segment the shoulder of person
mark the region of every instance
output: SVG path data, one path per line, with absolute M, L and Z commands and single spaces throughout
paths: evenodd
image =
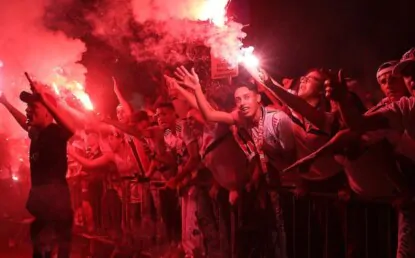
M 68 139 L 75 135 L 63 126 L 55 123 L 52 123 L 45 129 L 48 133 L 48 135 L 57 136 L 61 137 L 62 136 L 66 138 L 64 139 Z
M 281 111 L 281 109 L 277 108 L 276 107 L 272 105 L 269 105 L 265 107 L 265 111 L 268 115 L 268 113 L 272 113 Z
M 64 129 L 63 126 L 60 125 L 55 123 L 51 123 L 46 129 L 52 131 L 59 131 L 63 129 Z
M 273 123 L 275 122 L 279 122 L 283 121 L 283 122 L 287 121 L 291 121 L 291 120 L 287 114 L 285 112 L 280 109 L 270 108 L 271 109 L 265 108 L 266 112 L 265 116 L 268 117 L 270 117 L 272 119 Z
M 369 114 L 375 112 L 388 105 L 392 103 L 390 101 L 389 99 L 385 97 L 374 106 L 370 108 L 370 109 L 365 112 L 365 114 Z

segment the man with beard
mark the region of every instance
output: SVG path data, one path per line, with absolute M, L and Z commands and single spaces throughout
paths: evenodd
M 25 92 L 21 92 L 20 99 L 27 104 L 26 113 L 26 117 L 8 102 L 2 93 L 0 101 L 8 110 L 22 127 L 28 132 L 31 139 L 30 152 L 31 188 L 27 205 L 27 209 L 35 218 L 30 228 L 30 233 L 33 245 L 33 258 L 44 257 L 39 242 L 39 237 L 44 229 L 53 229 L 57 237 L 59 246 L 58 257 L 61 258 L 70 257 L 71 232 L 73 219 L 73 214 L 70 197 L 69 188 L 66 180 L 67 164 L 67 141 L 74 134 L 75 128 L 67 116 L 62 114 L 62 109 L 58 109 L 56 100 L 52 96 L 45 92 L 45 86 L 35 83 L 33 87 L 36 93 L 32 94 Z M 54 118 L 57 123 L 53 122 Z M 45 256 L 49 257 L 50 253 Z
M 273 229 L 277 231 L 272 237 L 274 242 L 275 249 L 271 252 L 278 257 L 287 257 L 285 233 L 282 212 L 279 199 L 278 190 L 281 185 L 280 183 L 279 172 L 287 166 L 295 157 L 295 145 L 291 127 L 291 121 L 287 115 L 282 111 L 272 110 L 263 107 L 261 103 L 261 97 L 258 93 L 257 88 L 249 83 L 244 83 L 238 84 L 234 94 L 237 109 L 231 113 L 214 110 L 205 97 L 197 75 L 193 68 L 190 73 L 183 66 L 176 70 L 175 76 L 179 79 L 178 83 L 193 90 L 200 110 L 207 121 L 223 123 L 230 125 L 235 125 L 234 136 L 250 161 L 257 165 L 253 175 L 254 185 L 256 185 L 262 180 L 266 180 L 268 191 L 268 198 L 270 199 L 274 217 L 275 225 Z M 263 240 L 267 242 L 271 236 Z M 270 250 L 262 250 L 265 252 L 270 252 Z

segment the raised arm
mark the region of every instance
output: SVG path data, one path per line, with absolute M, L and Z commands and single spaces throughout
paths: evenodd
M 153 159 L 160 163 L 165 165 L 169 167 L 173 167 L 176 166 L 176 160 L 173 154 L 167 151 L 166 145 L 164 139 L 164 133 L 162 129 L 157 126 L 153 126 L 146 129 L 147 130 L 143 133 L 150 135 L 148 136 L 153 140 L 154 144 L 154 150 L 155 152 L 152 158 Z
M 142 132 L 140 132 L 133 127 L 120 122 L 109 119 L 103 119 L 103 121 L 102 122 L 112 126 L 120 130 L 125 133 L 138 138 L 142 136 Z
M 70 147 L 68 149 L 68 154 L 84 167 L 88 169 L 93 169 L 97 168 L 102 167 L 109 164 L 112 160 L 112 157 L 110 153 L 106 153 L 103 155 L 95 159 L 88 159 L 76 153 L 74 149 Z
M 167 81 L 168 79 L 168 83 L 167 83 L 169 87 L 174 87 L 181 96 L 186 100 L 187 100 L 190 105 L 194 110 L 198 110 L 200 111 L 195 95 L 191 93 L 187 90 L 179 85 L 177 81 L 173 78 L 166 76 L 165 77 Z M 206 123 L 206 120 L 204 118 L 197 116 L 195 117 L 199 123 L 204 124 Z M 209 104 L 210 108 L 213 109 L 213 107 Z M 188 111 L 191 112 L 192 110 Z
M 28 126 L 26 122 L 27 120 L 26 116 L 12 105 L 9 103 L 5 96 L 3 92 L 0 92 L 0 104 L 1 102 L 4 106 L 11 114 L 22 128 L 26 131 L 28 131 Z
M 274 107 L 275 106 L 276 108 L 280 108 L 282 107 L 282 103 L 274 91 L 273 91 L 268 87 L 262 83 L 258 81 L 257 82 L 258 89 L 261 93 L 262 91 L 271 101 Z M 280 85 L 276 82 L 274 82 L 274 81 L 270 76 L 270 78 L 275 85 Z M 262 75 L 265 76 L 267 75 Z
M 180 119 L 185 119 L 188 112 L 191 108 L 189 105 L 189 103 L 185 100 L 179 97 L 178 93 L 176 89 L 169 89 L 169 96 L 176 113 Z
M 284 103 L 293 110 L 301 115 L 311 123 L 315 126 L 320 129 L 325 129 L 326 121 L 326 115 L 323 110 L 319 110 L 312 106 L 304 100 L 296 95 L 290 93 L 282 86 L 277 83 L 271 78 L 266 75 L 265 71 L 260 72 L 256 67 L 247 69 L 258 83 L 262 83 L 267 90 L 275 93 L 275 97 L 277 97 L 280 101 Z
M 175 76 L 179 79 L 178 83 L 186 87 L 193 89 L 195 94 L 198 106 L 202 114 L 207 121 L 212 122 L 227 123 L 225 124 L 233 125 L 235 122 L 231 113 L 224 112 L 215 110 L 211 107 L 204 94 L 201 87 L 198 76 L 195 72 L 193 67 L 191 73 L 185 68 L 183 66 L 176 69 Z
M 167 87 L 169 88 L 169 92 L 173 91 L 174 90 L 178 92 L 191 106 L 192 108 L 199 109 L 196 98 L 195 98 L 194 94 L 191 93 L 179 85 L 177 81 L 173 78 L 170 77 L 166 75 L 164 75 L 166 82 Z
M 131 117 L 133 113 L 133 110 L 130 104 L 122 95 L 117 82 L 114 77 L 112 77 L 113 83 L 114 92 L 119 102 L 119 103 L 123 108 L 126 113 L 127 116 Z
M 284 173 L 296 170 L 297 168 L 301 171 L 307 172 L 309 167 L 319 158 L 323 156 L 340 152 L 352 142 L 358 140 L 359 140 L 359 133 L 347 129 L 339 132 L 331 139 L 325 144 L 317 150 L 307 156 L 302 158 L 291 165 L 283 171 Z
M 350 129 L 363 132 L 368 131 L 385 128 L 389 128 L 389 125 L 387 117 L 383 112 L 377 112 L 366 115 L 362 115 L 358 108 L 354 104 L 351 96 L 348 92 L 346 84 L 341 70 L 340 70 L 337 78 L 333 78 L 325 82 L 326 88 L 326 96 L 330 99 L 338 103 L 339 111 L 341 115 L 344 122 Z
M 76 129 L 77 129 L 76 124 L 71 114 L 62 106 L 61 107 L 62 104 L 53 99 L 54 97 L 46 92 L 46 89 L 44 85 L 35 82 L 34 86 L 35 92 L 40 96 L 43 103 L 48 110 L 51 114 L 57 123 L 64 127 L 70 132 L 75 135 Z

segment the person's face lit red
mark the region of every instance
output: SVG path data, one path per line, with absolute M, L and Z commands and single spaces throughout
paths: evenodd
M 27 120 L 27 124 L 30 126 L 37 127 L 41 127 L 45 125 L 50 118 L 50 115 L 45 106 L 43 105 L 39 102 L 36 102 L 28 104 L 26 110 L 25 109 Z
M 123 136 L 122 134 L 118 132 L 114 132 L 113 134 L 109 135 L 108 139 L 108 143 L 112 151 L 114 152 L 118 151 L 121 145 L 123 140 Z
M 201 131 L 202 129 L 202 124 L 198 121 L 203 121 L 203 118 L 199 111 L 194 110 L 190 110 L 187 115 L 187 118 L 188 124 L 191 129 L 192 130 L 197 131 Z
M 236 89 L 234 94 L 236 106 L 242 115 L 247 118 L 253 118 L 257 112 L 260 106 L 261 96 L 256 92 L 251 90 L 246 87 L 240 87 Z
M 300 83 L 298 92 L 298 96 L 304 99 L 308 100 L 313 99 L 320 98 L 322 93 L 324 89 L 324 80 L 320 74 L 316 71 L 313 71 L 307 74 L 307 75 L 300 78 Z
M 169 108 L 163 107 L 161 108 L 157 108 L 157 121 L 159 125 L 162 129 L 167 129 L 175 123 L 175 111 Z
M 390 100 L 395 101 L 399 100 L 399 99 L 407 94 L 407 90 L 405 86 L 405 83 L 403 79 L 395 76 L 391 73 L 393 72 L 389 72 L 382 75 L 378 78 L 378 82 L 380 86 L 382 91 Z
M 123 107 L 119 105 L 116 109 L 116 113 L 118 121 L 122 123 L 127 124 L 129 123 L 130 119 L 127 115 L 124 108 Z

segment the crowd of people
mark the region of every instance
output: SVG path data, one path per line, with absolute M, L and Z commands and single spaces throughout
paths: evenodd
M 282 196 L 283 187 L 295 185 L 294 193 L 300 198 L 308 192 L 316 191 L 338 193 L 346 200 L 352 194 L 367 202 L 382 202 L 395 208 L 398 213 L 397 258 L 415 257 L 415 207 L 414 203 L 415 137 L 415 48 L 411 48 L 399 61 L 387 61 L 379 67 L 376 74 L 378 84 L 385 97 L 376 105 L 368 110 L 356 94 L 348 88 L 348 81 L 341 70 L 311 69 L 295 83 L 281 83 L 275 80 L 262 69 L 246 67 L 253 80 L 234 81 L 233 85 L 206 92 L 195 70 L 179 66 L 173 74 L 164 75 L 168 101 L 160 97 L 152 109 L 134 110 L 116 83 L 114 89 L 119 101 L 116 112 L 118 121 L 101 117 L 69 108 L 55 98 L 45 85 L 32 83 L 32 93 L 22 92 L 20 99 L 27 104 L 26 116 L 12 106 L 2 93 L 0 101 L 31 138 L 30 155 L 31 189 L 26 207 L 35 219 L 30 228 L 34 257 L 42 257 L 47 252 L 39 239 L 45 229 L 53 229 L 58 241 L 59 257 L 69 257 L 74 223 L 78 225 L 80 219 L 90 235 L 107 235 L 117 243 L 123 242 L 127 235 L 131 236 L 131 245 L 143 231 L 155 244 L 168 243 L 170 254 L 174 250 L 186 257 L 269 257 L 288 258 L 287 236 Z M 352 250 L 352 241 L 347 241 L 347 257 L 364 257 L 357 246 Z M 315 206 L 315 212 L 328 208 Z M 262 98 L 270 102 L 266 106 Z

